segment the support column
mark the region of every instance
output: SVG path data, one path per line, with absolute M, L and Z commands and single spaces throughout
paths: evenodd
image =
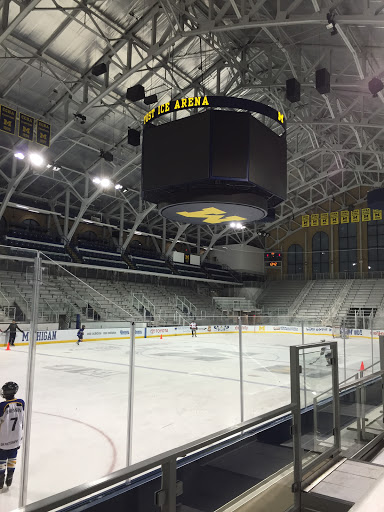
M 199 224 L 197 227 L 197 245 L 196 249 L 197 251 L 197 255 L 200 255 L 201 245 L 201 227 Z
M 359 227 L 359 272 L 362 273 L 363 271 L 363 249 L 362 230 L 362 223 L 360 218 Z
M 330 226 L 330 268 L 331 278 L 335 277 L 334 276 L 334 226 L 332 223 Z
M 119 245 L 121 248 L 123 244 L 124 228 L 124 203 L 121 203 L 120 208 L 120 217 L 119 236 Z
M 305 279 L 308 279 L 308 273 L 309 275 L 308 268 L 308 237 L 307 230 L 305 230 L 304 235 L 305 240 L 304 245 L 304 269 Z
M 64 235 L 66 239 L 68 237 L 69 225 L 69 213 L 70 195 L 70 191 L 71 190 L 67 189 L 65 195 L 65 209 L 64 228 Z
M 162 243 L 162 254 L 165 255 L 166 251 L 166 218 L 163 218 L 163 226 Z

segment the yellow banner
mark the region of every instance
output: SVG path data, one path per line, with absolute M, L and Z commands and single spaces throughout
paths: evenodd
M 303 215 L 302 218 L 302 227 L 304 227 L 305 228 L 310 226 L 310 216 L 308 215 Z
M 311 214 L 311 226 L 319 226 L 319 214 Z
M 382 210 L 374 209 L 373 210 L 373 220 L 382 220 Z
M 330 215 L 330 220 L 332 225 L 339 224 L 339 212 L 331 212 Z
M 351 222 L 354 223 L 359 223 L 360 221 L 360 210 L 356 209 L 351 212 Z
M 340 212 L 341 222 L 341 224 L 349 223 L 349 210 L 344 210 Z
M 362 209 L 362 220 L 363 222 L 367 222 L 371 220 L 371 209 L 369 208 L 366 208 Z
M 327 226 L 329 223 L 329 217 L 328 213 L 321 213 L 320 218 L 322 227 L 323 226 Z

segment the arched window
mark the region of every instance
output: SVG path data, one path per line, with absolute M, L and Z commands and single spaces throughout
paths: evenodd
M 323 273 L 329 273 L 329 238 L 327 233 L 323 232 L 317 232 L 312 239 L 312 274 Z
M 84 240 L 90 241 L 94 241 L 97 240 L 97 235 L 95 232 L 91 231 L 86 231 L 80 235 L 80 238 Z
M 288 261 L 287 259 L 288 266 L 287 270 L 288 274 L 300 274 L 304 273 L 303 256 L 303 250 L 301 246 L 297 244 L 294 244 L 289 247 L 288 252 Z
M 339 272 L 358 272 L 357 255 L 357 232 L 355 223 L 349 223 L 347 224 L 340 224 L 338 229 L 339 235 Z
M 368 222 L 367 230 L 368 238 L 368 271 L 372 272 L 377 271 L 384 271 L 384 220 L 379 220 L 377 221 L 372 221 Z
M 40 224 L 34 219 L 24 219 L 21 224 L 28 230 L 32 231 L 35 230 L 39 230 L 40 226 Z

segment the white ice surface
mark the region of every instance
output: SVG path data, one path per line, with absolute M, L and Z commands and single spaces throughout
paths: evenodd
M 80 346 L 66 343 L 37 346 L 28 489 L 29 503 L 102 476 L 112 471 L 125 467 L 127 454 L 127 413 L 129 350 L 129 340 L 83 342 Z M 141 339 L 136 340 L 134 420 L 132 462 L 137 462 L 238 423 L 240 418 L 239 355 L 238 334 L 219 334 L 199 335 L 193 339 L 189 336 Z M 244 353 L 245 420 L 290 402 L 289 345 L 302 344 L 301 334 L 256 334 L 245 333 L 243 337 Z M 8 352 L 1 346 L 0 365 L 1 384 L 9 380 L 16 381 L 20 385 L 19 397 L 24 398 L 26 377 L 28 346 L 15 346 Z M 323 358 L 316 361 L 318 354 L 309 349 L 305 357 L 307 397 L 330 388 L 330 371 Z M 350 339 L 346 341 L 348 376 L 358 371 L 363 360 L 367 367 L 371 362 L 371 341 L 367 339 Z M 0 512 L 7 512 L 18 507 L 19 484 L 22 453 L 20 452 L 13 487 L 0 493 Z M 332 342 L 332 337 L 306 335 L 305 343 L 318 343 L 322 338 Z M 340 367 L 343 367 L 343 341 L 339 340 Z M 374 359 L 378 359 L 378 341 L 374 340 Z

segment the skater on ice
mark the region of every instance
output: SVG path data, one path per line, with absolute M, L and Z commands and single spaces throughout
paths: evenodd
M 79 343 L 83 341 L 84 332 L 85 328 L 85 325 L 82 325 L 81 330 L 80 328 L 77 334 L 78 339 L 76 343 L 77 343 L 78 346 L 79 344 Z
M 15 320 L 12 320 L 12 324 L 11 322 L 8 327 L 5 331 L 0 331 L 5 333 L 8 331 L 10 332 L 9 337 L 9 343 L 11 346 L 15 346 L 14 345 L 16 334 L 16 329 L 23 333 L 24 335 L 24 331 L 19 328 Z
M 5 401 L 0 403 L 0 489 L 4 488 L 4 481 L 9 488 L 11 486 L 15 469 L 18 450 L 20 446 L 23 436 L 24 412 L 25 404 L 23 400 L 15 397 L 19 387 L 15 382 L 6 382 L 1 389 L 1 393 Z
M 197 324 L 195 320 L 192 323 L 191 321 L 190 327 L 192 335 L 192 337 L 196 337 L 197 335 L 196 336 L 197 328 Z

